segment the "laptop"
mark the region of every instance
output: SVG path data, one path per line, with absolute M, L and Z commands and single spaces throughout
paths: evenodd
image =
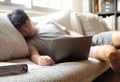
M 92 36 L 83 36 L 85 37 L 80 37 L 68 38 L 64 38 L 52 40 L 52 44 L 50 53 L 50 57 L 57 63 L 63 62 L 76 61 L 81 60 L 88 59 L 90 47 L 91 45 Z

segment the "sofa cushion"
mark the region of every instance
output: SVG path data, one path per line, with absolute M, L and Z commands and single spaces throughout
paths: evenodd
M 59 24 L 64 26 L 69 29 L 80 33 L 81 34 L 83 34 L 83 31 L 81 27 L 81 24 L 78 17 L 76 13 L 69 10 L 67 11 L 60 11 L 56 13 L 54 13 L 50 15 L 49 14 L 49 18 L 53 19 L 55 21 Z
M 71 27 L 70 15 L 71 11 L 67 10 L 69 11 L 61 11 L 54 13 L 50 15 L 49 14 L 49 18 L 57 22 L 57 23 L 62 25 L 68 28 L 72 28 Z
M 78 16 L 76 12 L 71 12 L 71 16 L 70 14 L 71 18 L 70 16 L 71 20 L 70 18 L 71 22 L 71 28 L 70 29 L 79 33 L 83 35 L 83 30 L 81 24 L 81 23 Z
M 7 61 L 7 63 L 25 63 L 27 64 L 29 69 L 28 73 L 24 74 L 8 76 L 9 77 L 4 77 L 0 78 L 0 82 L 91 82 L 97 77 L 107 70 L 109 69 L 109 65 L 105 62 L 102 62 L 98 60 L 93 58 L 90 58 L 87 60 L 72 62 L 68 62 L 56 64 L 52 66 L 39 66 L 32 62 L 28 59 L 21 59 L 17 60 Z
M 31 20 L 35 23 L 36 23 L 46 20 L 50 20 L 48 19 L 53 20 L 59 24 L 63 25 L 64 26 L 69 28 L 70 26 L 71 28 L 70 15 L 70 11 L 58 11 L 60 12 L 56 12 L 48 15 L 33 17 L 30 17 Z
M 106 21 L 102 19 L 104 18 L 100 17 L 99 18 L 100 23 L 102 23 L 106 31 L 112 31 L 111 27 L 110 27 Z
M 53 13 L 49 15 L 41 16 L 34 17 L 30 17 L 31 20 L 36 23 L 44 20 L 49 20 L 49 19 L 53 20 L 59 24 L 64 26 L 69 29 L 77 32 L 81 34 L 83 34 L 83 32 L 80 21 L 76 13 L 74 12 L 72 12 L 68 10 L 69 11 L 61 11 Z
M 8 18 L 6 14 L 5 15 L 1 15 L 0 18 L 0 61 L 9 60 L 9 59 L 22 58 L 27 56 L 28 52 L 27 44 L 26 43 L 23 37 L 16 29 L 15 27 L 14 29 L 14 27 Z
M 94 15 L 90 13 L 86 14 L 78 13 L 77 16 L 78 14 L 82 27 L 83 30 L 85 35 L 92 35 L 102 32 L 106 31 L 105 30 L 104 26 L 100 23 L 99 19 Z

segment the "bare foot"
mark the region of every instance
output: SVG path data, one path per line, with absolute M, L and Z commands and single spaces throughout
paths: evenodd
M 110 61 L 109 59 L 110 63 L 110 65 L 113 70 L 119 75 L 120 75 L 120 56 L 117 54 L 111 54 L 109 57 Z

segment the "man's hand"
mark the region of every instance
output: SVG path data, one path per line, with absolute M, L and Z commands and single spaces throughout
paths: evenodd
M 66 33 L 72 37 L 82 37 L 84 36 L 79 33 L 68 29 L 66 29 L 65 32 Z
M 37 64 L 42 66 L 51 65 L 55 64 L 55 63 L 51 57 L 47 56 L 39 56 L 37 59 L 36 64 L 37 62 Z
M 41 55 L 43 56 L 41 56 L 36 49 L 29 49 L 29 52 L 31 56 L 31 60 L 35 63 L 39 65 L 46 66 L 47 65 L 51 65 L 55 64 L 55 63 L 51 57 L 43 55 L 45 56 Z

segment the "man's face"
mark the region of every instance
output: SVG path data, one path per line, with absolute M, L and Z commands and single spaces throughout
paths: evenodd
M 19 30 L 24 37 L 30 37 L 34 35 L 35 34 L 34 29 L 35 31 L 34 26 L 30 20 L 28 18 L 25 22 L 24 26 L 23 24 L 22 26 Z

